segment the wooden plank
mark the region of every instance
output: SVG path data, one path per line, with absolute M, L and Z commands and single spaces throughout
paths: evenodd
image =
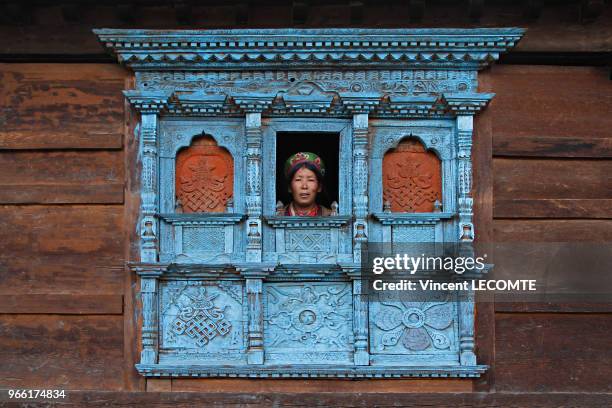
M 121 315 L 123 312 L 123 297 L 120 295 L 104 295 L 90 294 L 86 295 L 70 294 L 28 294 L 26 295 L 0 295 L 0 314 L 43 314 L 88 315 L 111 315 L 116 314 Z
M 0 184 L 41 184 L 45 183 L 81 185 L 86 184 L 122 184 L 124 180 L 123 155 L 121 151 L 73 151 L 6 151 L 0 152 Z
M 280 407 L 404 407 L 408 408 L 425 407 L 453 408 L 462 407 L 487 408 L 520 408 L 529 407 L 548 408 L 571 407 L 609 408 L 612 403 L 612 395 L 608 393 L 504 393 L 497 392 L 487 393 L 478 392 L 472 393 L 348 393 L 302 393 L 297 399 L 295 393 L 249 393 L 239 392 L 225 393 L 127 392 L 69 391 L 67 398 L 52 401 L 54 406 L 65 407 L 75 406 L 104 407 L 114 406 L 123 407 L 134 407 L 171 408 L 200 406 L 205 407 L 248 408 L 267 406 Z
M 573 314 L 553 314 L 497 314 L 496 319 L 496 390 L 514 392 L 612 392 L 612 382 L 608 381 L 612 373 L 612 367 L 609 363 L 612 358 L 609 334 L 612 329 L 612 314 L 577 315 Z
M 146 378 L 146 388 L 147 392 L 168 392 L 172 391 L 172 379 L 164 379 Z
M 518 159 L 495 158 L 493 162 L 494 184 L 493 190 L 494 200 L 519 199 L 612 199 L 612 160 L 558 160 Z
M 502 220 L 493 220 L 494 241 L 499 242 L 568 242 L 572 241 L 587 242 L 603 242 L 612 240 L 612 220 L 558 220 L 554 219 L 546 220 Z
M 612 313 L 612 303 L 564 303 L 542 302 L 495 302 L 495 312 L 512 313 Z
M 125 269 L 123 252 L 125 243 L 123 216 L 123 208 L 119 206 L 84 206 L 74 205 L 50 206 L 27 205 L 29 206 L 0 206 L 0 241 L 3 249 L 0 254 L 0 293 L 6 294 L 49 293 L 90 293 L 123 294 L 123 283 L 122 279 Z
M 494 218 L 573 218 L 596 219 L 612 219 L 612 199 L 506 199 L 495 200 L 494 213 Z
M 489 77 L 496 95 L 488 107 L 494 116 L 493 125 L 494 146 L 524 144 L 523 149 L 530 148 L 535 136 L 545 136 L 557 138 L 568 138 L 571 143 L 590 143 L 599 138 L 609 139 L 612 126 L 612 91 L 612 84 L 609 79 L 609 70 L 603 67 L 538 66 L 531 65 L 494 65 L 491 69 L 480 74 L 478 78 Z M 583 145 L 582 150 L 594 149 Z M 552 141 L 553 145 L 558 142 Z
M 117 136 L 122 134 L 123 115 L 123 96 L 121 92 L 126 71 L 119 66 L 108 64 L 0 64 L 0 105 L 4 107 L 0 115 L 0 144 L 3 149 L 46 148 L 120 148 L 120 141 Z
M 366 379 L 359 381 L 343 379 L 338 380 L 322 379 L 276 379 L 272 380 L 266 379 L 182 379 L 174 378 L 172 382 L 172 392 L 183 392 L 232 393 L 238 391 L 246 393 L 263 393 L 267 392 L 296 393 L 300 394 L 307 393 L 361 393 L 365 394 L 376 393 L 433 392 L 470 392 L 472 388 L 471 380 L 457 379 Z
M 5 150 L 9 149 L 16 150 L 49 149 L 121 149 L 123 144 L 123 135 L 120 133 L 108 133 L 92 131 L 80 133 L 49 134 L 34 130 L 20 130 L 22 131 L 0 132 L 0 150 Z
M 406 2 L 398 1 L 366 2 L 363 7 L 363 19 L 359 25 L 367 27 L 411 28 L 418 27 L 459 27 L 464 28 L 517 26 L 527 28 L 525 37 L 518 45 L 519 50 L 527 52 L 566 52 L 609 51 L 612 46 L 610 31 L 612 24 L 612 13 L 609 6 L 594 22 L 583 24 L 579 17 L 579 6 L 573 2 L 560 2 L 544 7 L 541 19 L 526 19 L 524 4 L 520 2 L 486 2 L 482 15 L 478 21 L 471 21 L 464 4 L 455 2 L 428 2 L 422 20 L 415 21 Z M 103 26 L 134 28 L 144 27 L 162 29 L 177 28 L 176 14 L 172 6 L 159 3 L 148 5 L 139 2 L 138 23 L 127 24 L 116 15 L 116 8 L 108 4 L 88 5 L 88 14 L 94 17 L 65 24 L 61 17 L 61 5 L 49 4 L 36 9 L 36 24 L 26 25 L 0 25 L 0 53 L 11 54 L 100 55 L 103 51 L 90 29 Z M 192 4 L 191 28 L 226 28 L 235 26 L 235 4 L 226 2 Z M 292 2 L 258 2 L 249 8 L 248 27 L 286 27 L 292 25 Z M 309 17 L 305 22 L 305 27 L 347 27 L 350 23 L 350 4 L 345 1 L 311 2 Z
M 564 136 L 523 136 L 519 138 L 515 138 L 512 134 L 497 133 L 494 141 L 493 150 L 493 154 L 497 157 L 556 157 L 579 158 L 612 158 L 612 138 L 608 138 L 600 137 L 594 138 L 587 135 L 580 137 Z
M 0 204 L 119 204 L 123 203 L 123 196 L 124 188 L 123 184 L 117 183 L 111 184 L 85 184 L 81 185 L 71 184 L 30 184 L 26 185 L 0 184 Z
M 486 110 L 475 118 L 474 127 L 474 143 L 472 151 L 473 159 L 473 183 L 475 239 L 480 243 L 485 242 L 491 242 L 493 233 L 492 229 L 493 209 L 493 174 L 490 170 L 492 166 L 492 114 Z M 481 364 L 488 364 L 491 368 L 479 378 L 474 380 L 474 391 L 489 391 L 494 388 L 495 376 L 495 315 L 493 303 L 484 301 L 478 293 L 476 309 L 475 324 L 476 328 L 475 337 L 477 356 L 477 361 Z M 491 92 L 491 81 L 486 76 L 479 84 L 479 92 Z
M 122 390 L 122 347 L 123 337 L 121 316 L 77 316 L 55 315 L 0 315 L 0 374 L 4 388 L 35 388 L 75 390 Z

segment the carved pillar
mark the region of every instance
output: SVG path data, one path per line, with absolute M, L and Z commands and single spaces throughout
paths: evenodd
M 458 155 L 458 195 L 459 223 L 458 240 L 463 241 L 470 242 L 474 240 L 474 228 L 472 220 L 473 216 L 472 208 L 473 206 L 473 199 L 471 195 L 472 181 L 472 173 L 471 154 L 472 142 L 473 120 L 472 114 L 462 115 L 457 116 L 457 127 L 458 137 L 457 141 Z
M 466 291 L 458 291 L 459 301 L 458 299 L 459 314 L 459 340 L 460 364 L 466 366 L 471 366 L 476 365 L 476 356 L 474 350 L 475 345 L 474 332 L 474 293 L 471 289 Z
M 142 339 L 141 364 L 156 364 L 157 360 L 158 317 L 157 312 L 157 277 L 141 276 L 141 292 L 143 320 L 142 333 Z
M 125 96 L 136 109 L 141 113 L 140 128 L 140 143 L 139 154 L 142 162 L 141 179 L 141 188 L 140 235 L 141 239 L 140 246 L 140 262 L 158 262 L 158 234 L 159 228 L 156 216 L 158 209 L 158 128 L 158 115 L 165 106 L 170 95 L 166 93 L 131 91 L 124 91 Z
M 355 279 L 353 282 L 353 328 L 355 340 L 354 347 L 354 361 L 355 365 L 369 365 L 368 340 L 369 335 L 368 324 L 368 300 L 367 295 L 363 293 L 363 289 L 364 281 L 361 279 Z
M 263 364 L 264 360 L 263 335 L 263 314 L 262 295 L 263 283 L 261 278 L 246 278 L 246 287 L 249 315 L 248 338 L 247 360 L 248 364 Z
M 361 248 L 362 244 L 366 243 L 368 238 L 367 224 L 368 196 L 368 113 L 358 113 L 353 115 L 353 158 L 354 170 L 353 193 L 353 206 L 355 218 L 354 225 L 354 238 L 355 242 L 354 255 L 354 262 L 360 262 L 361 258 Z
M 261 262 L 262 256 L 262 226 L 261 222 L 262 208 L 262 145 L 261 112 L 251 112 L 246 114 L 247 167 L 246 205 L 248 218 L 247 221 L 247 262 Z

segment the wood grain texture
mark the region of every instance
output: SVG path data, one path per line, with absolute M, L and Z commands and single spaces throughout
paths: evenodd
M 609 139 L 612 126 L 612 85 L 607 69 L 594 67 L 503 65 L 494 65 L 490 70 L 483 72 L 480 76 L 489 78 L 496 96 L 487 108 L 493 115 L 493 134 L 495 147 L 507 145 L 529 147 L 529 143 L 542 137 L 567 138 L 570 143 L 580 140 L 586 144 L 593 143 L 594 139 Z M 606 140 L 603 145 L 609 146 Z
M 102 295 L 90 294 L 86 295 L 64 294 L 25 294 L 23 295 L 0 295 L 0 314 L 43 314 L 88 315 L 121 315 L 123 312 L 123 297 L 120 295 Z
M 36 388 L 94 390 L 120 390 L 122 386 L 122 352 L 123 336 L 121 316 L 75 316 L 41 315 L 0 315 L 0 374 L 2 388 Z
M 612 199 L 612 160 L 552 160 L 495 158 L 493 162 L 494 184 L 493 188 L 494 200 L 519 199 Z
M 288 379 L 172 379 L 172 392 L 206 392 L 210 393 L 225 392 L 230 393 L 238 391 L 246 393 L 259 393 L 274 392 L 303 394 L 304 393 L 389 393 L 393 394 L 408 392 L 470 392 L 472 388 L 471 380 L 465 381 L 461 379 L 372 379 L 356 380 L 346 379 L 332 380 L 322 379 L 316 380 Z
M 0 104 L 3 108 L 0 112 L 0 144 L 3 149 L 46 148 L 120 148 L 120 142 L 116 135 L 122 134 L 123 113 L 122 92 L 124 78 L 127 72 L 117 65 L 103 64 L 0 64 Z
M 565 303 L 547 302 L 543 303 L 537 302 L 495 302 L 495 312 L 512 313 L 583 313 L 587 314 L 592 313 L 612 313 L 612 303 L 596 303 L 592 302 L 588 303 Z M 584 317 L 588 319 L 588 315 Z
M 569 218 L 596 219 L 612 219 L 612 199 L 573 199 L 503 199 L 495 200 L 494 215 L 495 218 L 554 218 L 558 219 Z
M 557 220 L 553 219 L 545 220 L 508 220 L 502 219 L 493 221 L 493 237 L 496 242 L 569 242 L 573 241 L 586 242 L 602 242 L 612 240 L 612 220 Z
M 123 198 L 124 186 L 120 183 L 114 183 L 112 184 L 24 184 L 17 185 L 9 184 L 0 185 L 0 204 L 119 204 L 123 203 Z
M 245 393 L 241 392 L 223 393 L 129 392 L 104 392 L 72 391 L 66 399 L 53 401 L 53 406 L 126 407 L 137 407 L 170 408 L 199 406 L 204 407 L 246 408 L 265 406 L 272 407 L 395 407 L 418 408 L 427 407 L 450 408 L 464 407 L 487 408 L 518 408 L 531 407 L 548 408 L 571 407 L 608 408 L 612 403 L 612 395 L 607 393 L 433 393 L 304 393 L 297 396 L 293 393 Z
M 122 294 L 124 266 L 123 250 L 124 240 L 123 210 L 121 206 L 33 206 L 0 206 L 0 240 L 4 249 L 0 254 L 0 293 L 7 294 L 47 293 L 66 293 L 83 294 L 87 293 Z
M 496 157 L 556 157 L 579 158 L 612 158 L 612 137 L 592 137 L 587 134 L 581 137 L 577 136 L 525 136 L 517 138 L 510 134 L 506 135 L 502 133 L 496 136 L 494 143 L 493 150 Z
M 527 392 L 612 392 L 612 382 L 608 381 L 612 373 L 612 367 L 609 363 L 612 358 L 609 335 L 612 325 L 612 314 L 573 315 L 563 314 L 497 314 L 496 321 L 496 389 L 500 391 Z

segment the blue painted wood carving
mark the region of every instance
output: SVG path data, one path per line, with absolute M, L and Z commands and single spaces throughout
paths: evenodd
M 240 377 L 478 377 L 487 367 L 477 364 L 474 348 L 474 298 L 472 292 L 449 292 L 425 299 L 408 294 L 401 298 L 366 294 L 361 273 L 362 249 L 368 242 L 471 242 L 474 238 L 471 153 L 474 117 L 494 96 L 477 92 L 477 73 L 520 40 L 522 29 L 491 29 L 380 30 L 374 29 L 165 31 L 100 29 L 95 31 L 103 45 L 136 74 L 135 88 L 123 93 L 140 116 L 135 135 L 139 142 L 140 181 L 139 260 L 130 265 L 140 278 L 142 309 L 142 350 L 138 371 L 144 376 Z M 323 134 L 337 145 L 337 200 L 331 217 L 285 216 L 279 209 L 277 166 L 281 160 L 279 136 Z M 430 157 L 418 166 L 406 167 L 385 191 L 385 157 L 394 152 L 413 151 L 390 167 L 416 161 L 416 145 Z

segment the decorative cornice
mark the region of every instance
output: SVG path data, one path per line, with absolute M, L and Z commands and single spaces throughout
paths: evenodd
M 495 95 L 494 93 L 472 93 L 468 94 L 444 94 L 442 98 L 451 111 L 457 115 L 472 115 L 478 112 L 484 108 Z
M 231 225 L 239 222 L 246 217 L 244 214 L 232 213 L 210 213 L 206 214 L 200 213 L 193 213 L 189 214 L 159 214 L 159 217 L 165 221 L 173 224 L 174 225 Z
M 434 213 L 394 213 L 378 212 L 371 214 L 384 225 L 403 225 L 426 224 L 434 224 L 444 219 L 450 219 L 455 214 L 446 212 Z
M 347 224 L 352 217 L 346 216 L 309 217 L 304 216 L 271 216 L 265 218 L 268 224 L 274 227 L 299 228 L 304 227 L 322 227 L 326 228 L 333 227 L 339 227 Z
M 141 30 L 99 29 L 94 31 L 101 43 L 123 63 L 135 70 L 167 70 L 256 69 L 286 67 L 324 67 L 328 66 L 359 67 L 462 67 L 478 69 L 498 59 L 500 54 L 515 46 L 525 31 L 519 28 L 487 28 L 483 29 L 269 29 L 219 30 Z
M 128 90 L 123 92 L 125 96 L 133 107 L 141 113 L 158 113 L 167 108 L 169 99 L 172 94 L 171 92 L 159 91 L 148 91 Z

